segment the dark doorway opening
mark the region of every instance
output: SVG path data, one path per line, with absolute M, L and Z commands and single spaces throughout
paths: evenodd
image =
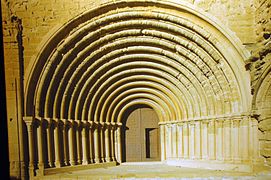
M 151 136 L 151 132 L 157 128 L 145 128 L 145 140 L 146 154 L 146 158 L 151 158 L 151 151 L 153 147 L 151 142 L 153 141 L 152 137 L 154 136 Z

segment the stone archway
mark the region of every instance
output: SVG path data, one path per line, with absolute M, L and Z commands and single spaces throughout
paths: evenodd
M 27 76 L 25 110 L 26 115 L 24 119 L 28 127 L 29 147 L 29 163 L 30 175 L 34 175 L 37 168 L 41 171 L 55 167 L 59 168 L 66 166 L 84 165 L 97 163 L 122 162 L 122 151 L 121 134 L 122 120 L 125 113 L 131 106 L 142 104 L 151 107 L 158 114 L 161 142 L 161 161 L 177 161 L 181 159 L 218 161 L 223 163 L 230 162 L 250 162 L 257 158 L 258 149 L 254 148 L 257 141 L 257 135 L 247 133 L 255 130 L 255 126 L 250 126 L 255 121 L 246 113 L 250 111 L 251 96 L 249 90 L 249 75 L 244 66 L 246 52 L 219 23 L 194 7 L 185 3 L 176 3 L 172 1 L 129 0 L 112 2 L 101 5 L 73 19 L 66 24 L 49 39 L 29 69 Z M 33 143 L 33 137 L 37 138 L 37 143 Z

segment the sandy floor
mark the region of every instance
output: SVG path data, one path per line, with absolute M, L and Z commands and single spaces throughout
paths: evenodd
M 121 165 L 114 167 L 102 168 L 63 173 L 55 175 L 46 176 L 42 179 L 61 179 L 65 180 L 76 179 L 81 180 L 90 179 L 97 179 L 101 180 L 106 179 L 159 179 L 168 179 L 172 180 L 179 179 L 196 179 L 194 180 L 210 179 L 214 180 L 219 179 L 227 180 L 232 179 L 244 179 L 271 180 L 271 171 L 269 172 L 255 174 L 251 173 L 233 172 L 225 171 L 209 170 L 189 168 L 170 166 L 165 165 L 159 162 L 149 162 L 147 163 L 125 163 Z

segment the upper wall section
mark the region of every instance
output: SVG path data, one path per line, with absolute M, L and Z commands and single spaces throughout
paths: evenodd
M 26 1 L 18 0 L 1 0 L 4 26 L 4 36 L 6 37 L 6 41 L 14 41 L 11 35 L 12 31 L 10 30 L 11 16 L 16 16 L 22 20 L 23 28 L 23 34 L 25 62 L 25 67 L 27 67 L 29 62 L 32 57 L 39 53 L 41 45 L 47 39 L 48 39 L 57 28 L 79 14 L 100 4 L 111 1 L 105 0 L 30 0 Z M 176 0 L 175 3 L 183 3 L 192 4 L 220 21 L 226 27 L 239 37 L 243 44 L 250 44 L 255 42 L 254 21 L 254 13 L 255 9 L 253 0 L 241 0 L 243 1 L 235 0 Z M 11 37 L 11 39 L 7 39 L 7 37 Z

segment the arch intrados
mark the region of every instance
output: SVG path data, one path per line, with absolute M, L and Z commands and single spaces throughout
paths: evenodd
M 124 106 L 120 112 L 118 116 L 117 121 L 118 122 L 122 123 L 121 120 L 122 118 L 123 120 L 123 114 L 125 114 L 125 111 L 131 107 L 141 105 L 145 105 L 152 108 L 157 113 L 159 120 L 159 122 L 167 121 L 169 120 L 169 116 L 168 118 L 167 115 L 161 107 L 153 102 L 146 99 L 137 99 L 137 100 L 130 102 L 125 105 Z
M 115 111 L 113 112 L 111 117 L 112 117 L 114 122 L 121 122 L 121 119 L 119 118 L 119 114 L 122 112 L 128 107 L 133 104 L 139 104 L 144 102 L 148 102 L 149 105 L 154 104 L 155 106 L 152 105 L 152 107 L 155 107 L 156 112 L 161 112 L 163 118 L 162 119 L 160 118 L 162 121 L 168 121 L 172 120 L 170 111 L 168 110 L 166 106 L 163 106 L 155 101 L 147 97 L 142 97 L 138 96 L 136 97 L 128 97 L 130 98 L 135 98 L 131 101 L 130 102 L 127 96 L 123 101 L 122 99 L 123 103 L 119 104 L 118 110 L 116 110 L 118 108 L 115 108 Z M 134 94 L 133 96 L 135 96 Z M 125 101 L 127 102 L 124 102 Z M 158 107 L 160 108 L 157 108 Z M 160 111 L 157 111 L 158 110 Z M 108 115 L 107 116 L 108 118 Z
M 163 79 L 168 80 L 166 81 L 171 81 L 173 83 L 173 87 L 180 89 L 181 91 L 184 90 L 185 86 L 183 86 L 181 82 L 176 80 L 176 79 L 166 73 L 160 73 L 162 72 L 154 69 L 138 68 L 137 69 L 129 70 L 127 71 L 131 73 L 138 71 L 136 72 L 143 72 L 145 71 L 146 73 L 150 72 L 155 74 L 156 75 L 157 75 Z M 85 100 L 85 104 L 84 105 L 85 107 L 89 107 L 88 103 L 86 105 L 86 102 L 89 102 L 91 101 L 90 96 L 90 94 L 88 94 L 87 98 L 83 99 Z M 110 83 L 111 81 L 112 83 L 112 76 L 108 76 L 111 78 L 105 78 L 107 79 L 106 81 Z M 187 93 L 183 93 L 187 95 L 186 96 L 191 93 L 187 90 Z M 194 99 L 194 97 L 192 95 L 188 96 L 192 99 Z M 195 100 L 197 99 L 193 100 L 191 101 L 197 101 Z M 119 72 L 124 72 L 122 71 L 121 71 Z M 127 68 L 127 63 L 126 66 Z M 101 78 L 100 80 L 102 81 Z M 143 74 L 145 74 L 144 72 Z M 98 83 L 97 81 L 96 83 Z M 77 102 L 79 102 L 78 100 Z
M 127 76 L 125 77 L 124 77 L 115 84 L 110 84 L 113 85 L 116 87 L 126 83 L 138 81 L 148 81 L 160 84 L 164 87 L 167 88 L 169 88 L 173 86 L 175 87 L 176 84 L 175 84 L 170 81 L 166 81 L 162 79 L 165 78 L 158 73 L 160 72 L 154 71 L 158 77 L 151 75 L 147 75 L 150 73 L 145 70 L 146 71 L 139 70 L 137 74 L 131 73 L 126 74 L 124 73 L 126 72 L 121 72 L 118 74 L 111 77 L 107 80 L 109 82 L 114 81 L 113 79 L 119 76 L 123 76 L 121 75 L 124 74 Z M 183 100 L 186 100 L 186 103 L 192 102 L 187 100 L 188 97 L 192 98 L 187 94 L 186 95 L 182 92 L 175 88 L 171 88 L 170 90 L 178 97 L 178 95 L 183 94 Z M 143 76 L 141 72 L 145 72 Z M 80 105 L 76 105 L 77 109 L 79 106 Z M 88 105 L 86 106 L 86 105 L 83 107 L 89 107 Z M 79 108 L 75 111 L 78 112 Z M 191 107 L 193 106 L 189 105 L 187 106 Z M 130 71 L 128 70 L 127 70 L 128 72 Z M 79 101 L 76 102 L 79 103 Z M 112 88 L 107 88 L 110 89 Z
M 95 95 L 98 94 L 100 92 L 104 92 L 103 89 L 107 89 L 107 83 L 104 82 L 109 82 L 108 80 L 104 81 L 103 80 L 101 76 L 100 81 L 104 83 L 100 85 L 99 86 L 98 79 L 97 83 L 98 89 L 95 90 L 93 95 L 94 99 L 94 101 L 92 98 L 92 102 L 95 103 L 96 101 L 95 102 L 95 97 L 100 97 L 100 95 Z M 160 70 L 160 72 L 163 72 L 161 71 L 169 68 L 166 66 L 158 65 L 148 62 L 147 62 L 143 65 L 154 65 L 150 67 L 152 67 L 152 69 L 159 68 Z M 126 63 L 125 62 L 125 66 L 130 67 L 128 66 L 132 67 L 132 66 L 130 62 L 128 63 L 126 59 L 127 58 L 124 58 Z M 200 88 L 195 86 L 196 85 L 192 85 L 196 89 L 197 94 L 202 94 L 202 92 L 199 92 L 198 88 L 200 89 Z M 141 66 L 143 64 L 142 61 L 138 61 L 136 62 L 132 62 Z M 138 54 L 135 56 L 138 57 L 140 59 L 143 59 L 143 56 L 140 58 L 140 55 Z M 87 92 L 93 92 L 90 88 L 90 90 L 87 89 Z M 201 99 L 205 99 L 201 97 L 199 97 L 197 98 Z M 94 88 L 95 88 L 95 84 L 91 87 Z M 107 77 L 105 76 L 104 79 L 107 79 Z M 117 66 L 113 66 L 111 67 L 116 67 L 117 69 Z M 176 77 L 173 73 L 172 75 L 175 77 Z M 110 77 L 111 77 L 111 75 L 107 76 Z M 114 81 L 109 81 L 112 82 L 116 82 Z M 171 70 L 166 71 L 168 72 Z M 179 72 L 178 75 L 180 76 Z M 131 57 L 133 57 L 132 54 Z M 113 70 L 113 69 L 114 68 L 110 69 Z M 96 106 L 95 104 L 93 105 Z M 189 81 L 188 79 L 187 81 Z M 90 107 L 92 107 L 91 105 Z M 173 68 L 172 69 L 173 71 Z
M 162 100 L 160 101 L 168 107 L 174 116 L 174 119 L 178 118 L 179 120 L 182 117 L 176 108 L 174 101 L 165 95 L 160 91 L 160 92 L 156 90 L 149 88 L 135 88 L 126 91 L 118 95 L 110 104 L 107 112 L 108 112 L 109 115 L 112 110 L 110 110 L 115 108 L 113 107 L 117 107 L 118 103 L 123 99 L 126 97 L 131 96 L 137 94 L 144 94 L 158 97 L 158 98 Z M 94 120 L 98 115 L 97 110 L 94 117 Z M 103 114 L 99 115 L 102 116 L 103 116 Z M 103 119 L 102 117 L 101 120 Z
M 99 104 L 103 104 L 103 106 L 101 108 L 101 114 L 102 114 L 109 109 L 109 105 L 122 93 L 120 92 L 125 92 L 126 90 L 140 88 L 148 88 L 162 93 L 166 96 L 170 98 L 174 103 L 175 108 L 176 107 L 179 107 L 184 117 L 187 117 L 187 111 L 186 107 L 179 97 L 174 94 L 168 87 L 160 86 L 159 85 L 159 84 L 155 82 L 145 81 L 138 81 L 134 82 L 130 82 L 120 85 L 116 85 L 116 88 L 112 91 L 108 91 L 103 94 L 103 98 L 102 96 Z M 180 112 L 177 111 L 179 118 L 180 116 Z M 100 109 L 100 107 L 97 107 L 97 109 Z

